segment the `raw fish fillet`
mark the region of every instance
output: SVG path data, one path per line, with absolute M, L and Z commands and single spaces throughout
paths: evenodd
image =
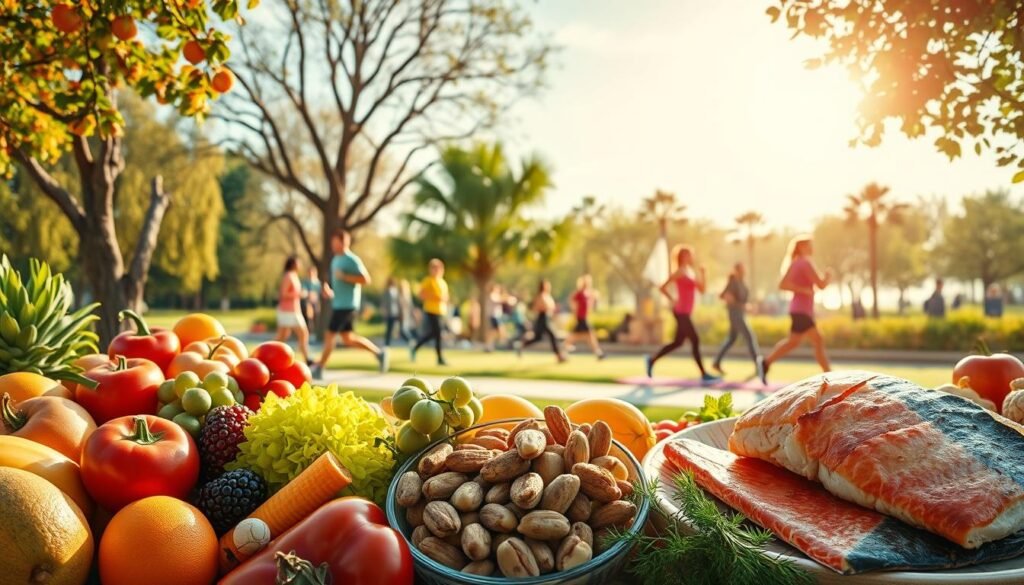
M 744 457 L 692 440 L 682 439 L 668 444 L 664 450 L 667 459 L 678 468 L 692 472 L 698 485 L 754 522 L 820 563 L 840 573 L 851 574 L 877 570 L 929 570 L 964 566 L 1015 557 L 1024 552 L 1024 533 L 1018 533 L 976 549 L 965 549 L 946 540 L 892 518 L 841 499 L 828 492 L 820 485 L 760 459 Z
M 946 538 L 968 549 L 1006 537 L 1024 528 L 1024 428 L 963 398 L 921 388 L 906 380 L 865 372 L 823 374 L 792 385 L 757 404 L 737 421 L 728 445 L 733 453 L 769 461 L 823 485 L 832 494 L 902 520 Z

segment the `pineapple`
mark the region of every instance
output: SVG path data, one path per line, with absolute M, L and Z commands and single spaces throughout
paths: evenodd
M 92 313 L 98 304 L 92 304 L 72 313 L 73 292 L 60 273 L 53 276 L 47 263 L 31 258 L 28 278 L 23 281 L 22 276 L 11 265 L 5 254 L 0 259 L 0 375 L 21 371 L 37 373 L 58 380 L 84 381 L 79 370 L 72 362 L 80 356 L 97 351 L 98 336 L 89 326 L 99 318 Z

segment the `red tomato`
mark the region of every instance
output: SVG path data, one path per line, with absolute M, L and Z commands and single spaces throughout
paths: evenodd
M 1014 356 L 1006 353 L 997 353 L 990 355 L 974 355 L 963 358 L 954 366 L 952 383 L 957 384 L 964 376 L 970 380 L 967 385 L 984 398 L 992 401 L 1000 412 L 1006 395 L 1010 392 L 1010 383 L 1015 379 L 1024 377 L 1024 363 Z
M 219 585 L 274 585 L 277 581 L 276 553 L 292 553 L 317 567 L 326 562 L 333 583 L 368 585 L 412 585 L 414 576 L 413 561 L 407 542 L 401 534 L 389 527 L 383 511 L 376 505 L 362 498 L 349 497 L 334 500 L 322 506 L 299 523 L 271 542 L 265 549 L 220 580 Z
M 244 392 L 255 392 L 265 387 L 270 380 L 270 371 L 262 361 L 254 358 L 247 358 L 238 363 L 234 370 L 233 375 L 238 383 L 240 388 Z
M 244 396 L 244 405 L 254 412 L 258 411 L 262 403 L 263 398 L 259 394 L 255 393 L 246 393 Z
M 150 328 L 143 318 L 133 311 L 129 310 L 124 310 L 119 313 L 119 318 L 123 321 L 127 319 L 134 323 L 136 328 L 136 332 L 128 331 L 122 332 L 111 341 L 108 347 L 108 354 L 111 360 L 115 360 L 119 354 L 128 358 L 144 358 L 156 363 L 165 374 L 168 370 L 170 363 L 181 351 L 180 341 L 173 331 L 162 328 Z
M 290 346 L 284 343 L 275 341 L 269 341 L 260 345 L 252 352 L 251 357 L 258 359 L 265 364 L 271 373 L 275 373 L 291 366 L 294 360 L 294 353 Z
M 657 429 L 654 433 L 657 441 L 659 442 L 668 438 L 673 434 L 673 431 L 668 429 Z
M 282 398 L 286 398 L 295 393 L 295 386 L 286 380 L 273 380 L 267 385 L 265 394 L 273 393 Z
M 80 384 L 76 387 L 75 400 L 90 413 L 98 425 L 115 418 L 132 415 L 153 414 L 157 409 L 157 390 L 165 378 L 158 365 L 147 359 L 126 359 L 119 355 L 117 360 L 112 360 L 85 373 L 85 377 L 98 383 L 94 389 Z
M 289 382 L 297 389 L 305 384 L 312 381 L 312 377 L 310 369 L 301 359 L 297 359 L 287 368 L 275 372 L 272 377 L 273 380 L 285 380 Z
M 199 477 L 199 458 L 196 446 L 190 435 L 176 423 L 150 415 L 121 417 L 103 424 L 92 433 L 82 449 L 81 472 L 83 482 L 90 495 L 103 507 L 110 511 L 115 511 L 131 502 L 154 495 L 165 495 L 185 500 Z
M 676 421 L 666 419 L 658 422 L 653 425 L 654 430 L 668 430 L 672 432 L 679 430 L 678 425 Z

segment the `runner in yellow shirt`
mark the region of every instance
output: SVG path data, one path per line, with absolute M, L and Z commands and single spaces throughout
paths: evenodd
M 428 341 L 434 340 L 435 344 L 438 365 L 447 365 L 442 353 L 442 319 L 447 314 L 449 297 L 448 286 L 443 277 L 445 268 L 443 262 L 436 258 L 429 261 L 429 275 L 422 280 L 419 295 L 423 303 L 425 330 L 423 334 L 410 349 L 410 358 L 414 362 L 419 348 Z

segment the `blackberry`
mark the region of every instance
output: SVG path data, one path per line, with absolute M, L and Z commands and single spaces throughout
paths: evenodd
M 218 535 L 222 535 L 254 511 L 267 498 L 267 486 L 265 481 L 255 473 L 246 468 L 227 472 L 207 483 L 200 489 L 196 501 L 196 506 L 208 519 Z
M 220 406 L 212 409 L 207 416 L 199 438 L 199 447 L 203 468 L 203 474 L 206 481 L 212 480 L 224 473 L 224 467 L 235 459 L 239 451 L 238 445 L 245 441 L 244 432 L 248 417 L 254 413 L 247 406 L 237 404 L 229 406 Z

